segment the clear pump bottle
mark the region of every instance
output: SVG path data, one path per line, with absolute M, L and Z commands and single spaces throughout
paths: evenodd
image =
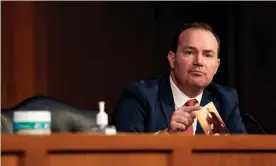
M 99 111 L 97 115 L 96 116 L 96 123 L 98 131 L 98 132 L 102 132 L 104 133 L 108 125 L 108 116 L 106 112 L 105 111 L 105 103 L 104 101 L 100 101 L 99 104 Z

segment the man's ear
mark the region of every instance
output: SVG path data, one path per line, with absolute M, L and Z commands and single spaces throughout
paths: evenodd
M 215 73 L 217 73 L 217 71 L 220 65 L 220 59 L 218 57 L 216 64 L 216 68 Z
M 167 59 L 168 57 L 169 64 L 171 69 L 174 69 L 175 55 L 175 53 L 171 51 L 169 51 L 168 54 Z

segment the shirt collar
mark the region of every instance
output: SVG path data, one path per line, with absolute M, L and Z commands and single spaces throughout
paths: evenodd
M 190 98 L 186 95 L 176 86 L 171 77 L 170 75 L 170 84 L 174 100 L 175 106 L 177 108 L 182 107 L 188 100 L 193 99 L 195 99 L 199 102 L 195 105 L 199 105 L 201 101 L 203 92 L 202 92 L 197 96 L 194 98 Z

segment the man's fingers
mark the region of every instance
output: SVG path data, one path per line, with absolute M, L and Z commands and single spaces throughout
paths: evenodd
M 197 111 L 203 108 L 200 106 L 183 106 L 185 107 L 180 107 L 179 110 L 190 113 L 194 111 Z
M 176 120 L 176 122 L 183 124 L 186 126 L 190 125 L 189 124 L 189 122 L 188 118 L 182 117 L 177 117 Z
M 172 122 L 171 127 L 170 127 L 174 132 L 178 132 L 185 131 L 186 127 L 185 125 L 177 122 Z
M 191 113 L 180 110 L 179 110 L 175 112 L 174 111 L 174 116 L 178 116 L 185 117 L 191 116 Z
M 188 126 L 192 124 L 193 122 L 193 118 L 192 117 L 188 115 L 189 116 L 183 117 L 179 116 L 174 119 L 176 122 L 183 124 L 186 126 Z
M 189 126 L 193 124 L 195 116 L 193 112 L 194 111 L 199 110 L 203 107 L 199 106 L 191 106 L 187 107 L 182 107 L 177 109 L 174 113 L 171 119 L 171 123 L 169 128 L 169 132 L 182 132 L 186 130 Z
M 194 112 L 191 112 L 190 116 L 191 116 L 193 120 L 194 118 L 195 120 L 196 116 Z
M 194 120 L 195 119 L 191 116 L 188 117 L 189 123 L 190 125 L 193 124 Z

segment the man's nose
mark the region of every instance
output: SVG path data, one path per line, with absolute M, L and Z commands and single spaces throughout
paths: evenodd
M 204 59 L 203 54 L 199 53 L 198 54 L 197 53 L 195 57 L 194 55 L 194 65 L 196 65 L 203 66 L 204 62 Z

